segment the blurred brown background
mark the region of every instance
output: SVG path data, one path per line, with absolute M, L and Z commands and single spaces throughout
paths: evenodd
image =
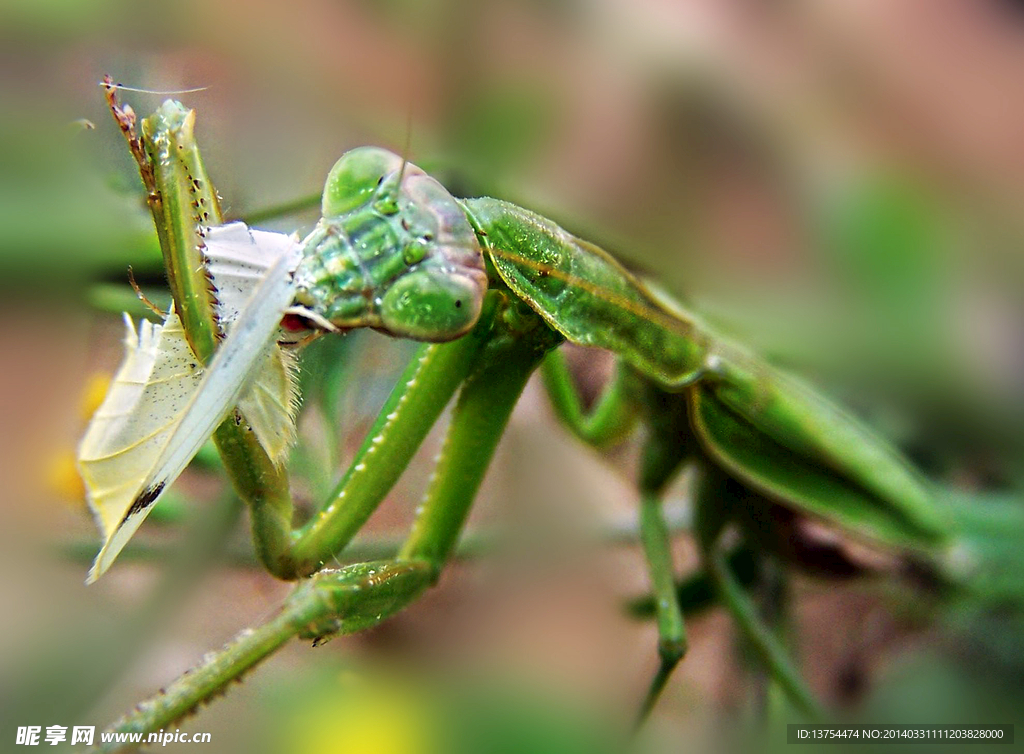
M 1021 332 L 1024 222 L 1024 4 L 1007 0 L 787 0 L 446 0 L 141 3 L 5 0 L 0 5 L 0 328 L 0 573 L 0 705 L 26 710 L 32 684 L 90 697 L 61 708 L 100 726 L 274 609 L 288 588 L 244 563 L 248 536 L 242 524 L 229 545 L 234 560 L 189 575 L 186 588 L 168 592 L 169 610 L 129 654 L 105 648 L 106 682 L 65 658 L 102 652 L 92 642 L 141 611 L 191 521 L 224 487 L 215 471 L 194 471 L 181 481 L 184 517 L 146 525 L 138 538 L 160 550 L 149 562 L 122 562 L 94 588 L 81 585 L 98 536 L 79 497 L 68 458 L 86 422 L 80 408 L 92 376 L 117 368 L 122 329 L 115 311 L 130 298 L 126 267 L 149 289 L 161 284 L 160 258 L 133 165 L 96 84 L 106 72 L 127 86 L 164 91 L 205 87 L 176 97 L 198 111 L 198 139 L 230 218 L 258 217 L 269 208 L 316 195 L 331 164 L 347 148 L 372 143 L 403 151 L 460 196 L 495 195 L 537 210 L 608 250 L 777 360 L 811 375 L 866 415 L 940 482 L 967 494 L 1000 494 L 1020 509 L 1024 343 Z M 562 751 L 628 719 L 656 663 L 654 625 L 626 617 L 623 601 L 647 589 L 637 548 L 595 545 L 594 530 L 633 521 L 632 447 L 601 458 L 557 429 L 542 394 L 530 384 L 478 501 L 470 528 L 511 527 L 530 545 L 460 564 L 422 601 L 381 628 L 313 650 L 297 642 L 185 726 L 215 735 L 210 751 L 426 751 L 420 718 L 427 702 L 485 686 L 534 702 L 568 732 L 548 732 L 529 711 L 512 728 L 530 728 Z M 954 620 L 883 584 L 796 582 L 796 631 L 809 683 L 828 701 L 855 708 L 921 665 L 939 677 L 975 647 Z M 654 730 L 678 752 L 749 707 L 750 678 L 726 618 L 716 611 L 691 623 L 691 649 L 655 714 Z M 368 334 L 348 350 L 343 448 L 355 448 L 409 349 Z M 328 704 L 344 683 L 357 683 L 358 718 L 410 731 L 388 750 L 329 727 L 344 703 Z M 371 523 L 369 536 L 400 532 L 409 520 L 434 454 L 427 449 Z M 608 365 L 600 354 L 577 353 L 581 378 L 595 391 Z M 317 212 L 308 208 L 260 223 L 275 229 L 308 231 Z M 145 116 L 163 97 L 126 91 L 122 97 Z M 302 428 L 314 448 L 327 430 L 307 418 Z M 671 497 L 678 518 L 686 515 L 685 479 Z M 696 565 L 686 535 L 678 540 L 681 566 Z M 68 712 L 41 724 L 73 724 Z M 1011 648 L 1020 634 L 999 636 Z

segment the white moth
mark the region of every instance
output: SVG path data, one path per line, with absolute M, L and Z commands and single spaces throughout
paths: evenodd
M 248 229 L 243 223 L 235 223 L 206 230 L 205 255 L 218 300 L 217 317 L 226 337 L 205 369 L 190 348 L 178 317 L 172 308 L 160 326 L 143 320 L 137 329 L 126 314 L 126 356 L 103 402 L 92 419 L 79 448 L 78 459 L 89 502 L 105 540 L 86 581 L 90 584 L 106 571 L 165 490 L 173 482 L 236 405 L 270 458 L 279 463 L 294 439 L 296 403 L 293 356 L 278 345 L 275 337 L 282 317 L 292 303 L 294 288 L 291 275 L 301 255 L 301 246 L 293 236 Z

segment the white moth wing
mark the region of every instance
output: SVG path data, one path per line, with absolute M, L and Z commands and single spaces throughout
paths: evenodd
M 252 229 L 241 221 L 203 229 L 205 264 L 215 290 L 217 320 L 226 332 L 236 320 L 258 284 L 265 278 L 269 269 L 283 256 L 289 271 L 294 271 L 301 256 L 301 247 L 295 235 Z M 275 345 L 267 350 L 251 389 L 244 394 L 238 406 L 263 448 L 274 463 L 281 463 L 287 451 L 295 441 L 295 425 L 298 403 L 295 359 L 291 353 Z
M 92 487 L 85 470 L 92 464 L 113 463 L 97 481 L 110 487 L 96 487 L 105 502 L 105 513 L 97 514 L 107 538 L 86 580 L 92 583 L 106 571 L 168 486 L 176 479 L 253 382 L 255 371 L 277 346 L 272 344 L 281 318 L 294 294 L 287 256 L 281 256 L 266 272 L 261 282 L 256 286 L 209 365 L 195 383 L 184 387 L 177 376 L 168 382 L 176 386 L 173 400 L 133 400 L 129 386 L 141 375 L 146 383 L 141 395 L 168 381 L 154 374 L 162 352 L 159 346 L 152 356 L 139 357 L 130 352 L 118 378 L 135 358 L 143 358 L 131 367 L 141 373 L 125 377 L 122 397 L 114 398 L 118 380 L 100 411 L 111 402 L 109 421 L 122 424 L 121 435 L 133 439 L 126 448 L 93 452 L 93 425 L 88 430 L 79 456 L 87 486 Z M 157 431 L 146 437 L 133 429 L 135 416 L 150 413 Z M 169 348 L 163 353 L 177 371 L 182 369 L 181 351 Z M 96 438 L 120 434 L 111 428 L 96 427 Z M 148 381 L 142 374 L 148 360 L 153 359 Z M 133 350 L 136 355 L 143 352 L 141 345 Z M 133 460 L 126 466 L 125 455 Z M 171 323 L 169 318 L 161 335 Z
M 183 410 L 200 384 L 202 369 L 187 342 L 178 316 L 172 309 L 162 326 L 142 320 L 137 331 L 131 319 L 126 314 L 126 355 L 103 402 L 94 415 L 79 448 L 78 463 L 87 491 L 88 502 L 105 537 L 111 537 L 129 508 L 141 482 L 156 461 L 161 449 L 173 430 L 176 416 Z
M 292 351 L 286 350 L 275 343 L 267 349 L 251 387 L 243 395 L 238 405 L 240 412 L 251 428 L 260 444 L 274 464 L 281 464 L 296 438 L 296 421 L 299 403 L 296 358 Z
M 265 277 L 269 269 L 282 257 L 286 259 L 289 272 L 294 271 L 301 257 L 301 246 L 294 234 L 290 234 L 252 229 L 242 222 L 235 222 L 224 225 L 202 229 L 204 241 L 202 250 L 206 260 L 206 268 L 214 287 L 217 301 L 217 317 L 224 331 L 236 320 L 255 289 Z

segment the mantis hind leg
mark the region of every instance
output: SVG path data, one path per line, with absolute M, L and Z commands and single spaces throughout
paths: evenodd
M 784 643 L 763 618 L 748 591 L 729 565 L 722 541 L 726 527 L 736 515 L 735 504 L 744 505 L 749 494 L 738 482 L 728 477 L 722 470 L 707 463 L 702 463 L 695 492 L 695 528 L 703 562 L 721 601 L 730 614 L 740 632 L 764 668 L 794 706 L 813 718 L 822 718 L 821 706 L 802 679 Z
M 686 653 L 687 643 L 684 619 L 675 579 L 669 531 L 662 508 L 662 493 L 669 482 L 683 464 L 692 447 L 684 401 L 640 380 L 636 374 L 620 360 L 614 377 L 605 387 L 595 407 L 586 414 L 561 350 L 552 350 L 542 363 L 542 376 L 555 413 L 562 423 L 581 440 L 595 447 L 607 446 L 625 437 L 634 428 L 641 406 L 648 409 L 652 432 L 645 446 L 639 480 L 641 540 L 651 583 L 659 638 L 658 651 L 660 660 L 637 714 L 634 727 L 639 727 L 647 718 L 660 697 L 673 671 Z

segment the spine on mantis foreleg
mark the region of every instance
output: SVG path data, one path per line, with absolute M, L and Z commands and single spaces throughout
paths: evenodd
M 173 299 L 193 351 L 204 363 L 211 358 L 221 334 L 214 313 L 216 300 L 203 260 L 201 227 L 219 225 L 223 222 L 218 196 L 207 174 L 194 137 L 195 112 L 169 99 L 156 112 L 141 122 L 142 142 L 149 160 L 153 184 L 149 186 L 150 204 L 161 246 Z
M 476 361 L 493 317 L 493 307 L 485 303 L 483 317 L 477 329 L 460 339 L 450 343 L 424 345 L 417 351 L 398 384 L 383 406 L 374 424 L 327 504 L 297 535 L 293 549 L 294 567 L 299 575 L 313 573 L 336 553 L 341 551 L 369 518 L 399 477 L 437 419 Z

